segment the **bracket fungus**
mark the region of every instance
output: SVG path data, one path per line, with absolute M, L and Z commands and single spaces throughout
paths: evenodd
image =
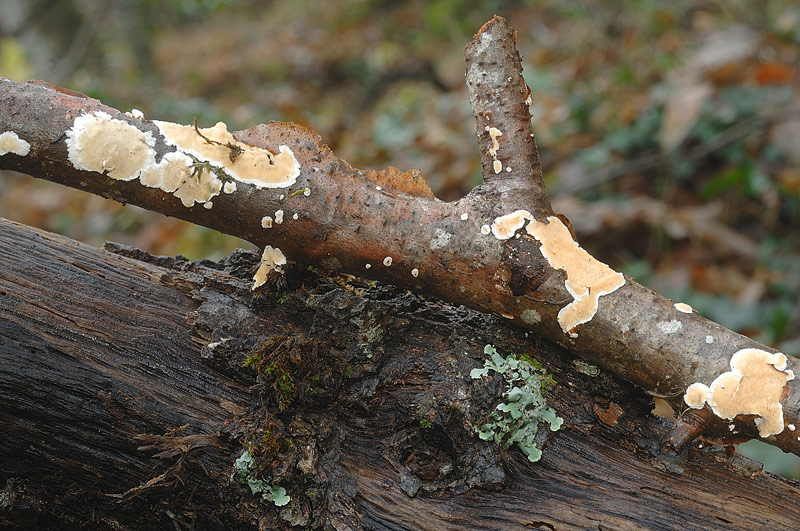
M 574 301 L 561 308 L 558 314 L 558 321 L 563 331 L 574 338 L 578 335 L 572 331 L 576 326 L 591 321 L 598 309 L 600 296 L 612 293 L 625 284 L 625 277 L 592 256 L 574 240 L 567 226 L 556 216 L 549 216 L 545 222 L 537 221 L 527 210 L 518 210 L 509 214 L 496 218 L 491 227 L 492 233 L 500 240 L 510 239 L 524 225 L 527 234 L 535 238 L 540 244 L 540 251 L 551 267 L 564 271 L 566 275 L 565 286 Z
M 756 415 L 755 423 L 761 438 L 781 433 L 784 429 L 783 412 L 781 401 L 787 382 L 794 379 L 794 373 L 787 368 L 787 357 L 781 353 L 774 354 L 755 348 L 747 348 L 735 352 L 730 361 L 731 371 L 721 374 L 708 386 L 702 383 L 693 383 L 685 390 L 684 401 L 689 407 L 695 409 L 702 409 L 707 403 L 718 417 L 731 420 L 740 415 Z

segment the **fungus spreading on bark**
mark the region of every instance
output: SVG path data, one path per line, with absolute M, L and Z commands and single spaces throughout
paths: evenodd
M 221 180 L 211 171 L 182 151 L 167 153 L 156 164 L 155 140 L 150 132 L 143 132 L 125 121 L 112 118 L 108 113 L 96 111 L 92 113 L 85 113 L 75 119 L 72 126 L 66 133 L 66 143 L 68 151 L 68 159 L 76 169 L 103 173 L 116 180 L 129 181 L 139 178 L 142 185 L 172 193 L 188 208 L 197 203 L 205 203 L 218 194 L 222 186 Z
M 498 137 L 503 134 L 500 130 L 494 127 L 486 126 L 485 130 L 489 133 L 491 141 L 491 145 L 489 148 L 489 152 L 493 159 L 493 169 L 495 174 L 499 174 L 502 170 L 502 162 L 497 159 L 497 152 L 499 148 L 499 144 Z
M 674 306 L 675 309 L 680 312 L 689 314 L 693 312 L 693 310 L 691 306 L 685 303 L 675 303 Z
M 96 111 L 92 113 L 84 113 L 75 119 L 72 126 L 66 133 L 66 143 L 68 151 L 68 159 L 76 169 L 104 173 L 115 180 L 128 181 L 138 178 L 142 170 L 155 165 L 155 140 L 150 132 L 143 132 L 124 121 L 112 118 L 107 112 Z
M 784 428 L 781 399 L 787 382 L 794 379 L 794 373 L 787 368 L 787 357 L 781 353 L 771 353 L 755 348 L 747 348 L 737 351 L 730 359 L 731 371 L 721 374 L 708 386 L 702 383 L 693 383 L 686 390 L 683 401 L 692 409 L 702 409 L 707 403 L 718 417 L 731 420 L 740 415 L 756 415 L 755 423 L 761 438 L 781 433 Z
M 264 216 L 261 221 L 261 226 L 264 228 L 271 228 L 273 224 L 273 220 L 271 216 Z
M 282 266 L 287 263 L 286 258 L 280 249 L 270 246 L 266 246 L 262 254 L 260 265 L 253 278 L 254 283 L 250 290 L 254 290 L 264 284 L 267 280 L 269 273 L 274 270 L 278 273 L 282 273 Z
M 284 219 L 284 211 L 282 210 L 277 210 L 275 213 L 275 223 L 278 224 L 282 224 Z
M 625 284 L 624 276 L 593 257 L 575 241 L 566 225 L 556 216 L 549 216 L 545 222 L 537 221 L 527 210 L 520 210 L 496 218 L 490 229 L 495 237 L 501 240 L 509 239 L 524 226 L 527 234 L 535 238 L 540 244 L 540 251 L 552 268 L 564 271 L 566 275 L 565 286 L 574 300 L 559 311 L 558 321 L 563 331 L 573 337 L 577 337 L 577 333 L 571 332 L 574 328 L 591 320 L 597 311 L 599 304 L 599 297 L 613 292 Z
M 30 151 L 30 144 L 26 141 L 22 139 L 14 131 L 4 131 L 0 136 L 0 157 L 9 153 L 21 156 L 27 156 Z
M 183 125 L 160 121 L 153 121 L 169 145 L 175 146 L 180 150 L 223 170 L 237 181 L 253 185 L 259 188 L 281 188 L 293 185 L 300 173 L 300 166 L 293 153 L 287 146 L 281 144 L 278 154 L 236 140 L 223 122 L 218 122 L 214 127 L 200 129 L 195 126 Z

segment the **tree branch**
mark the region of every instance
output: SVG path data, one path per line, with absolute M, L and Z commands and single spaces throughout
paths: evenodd
M 687 409 L 682 396 L 693 382 L 707 385 L 729 370 L 733 354 L 745 348 L 762 351 L 770 377 L 783 378 L 800 369 L 792 358 L 785 373 L 778 357 L 769 365 L 773 350 L 699 316 L 608 268 L 577 247 L 560 217 L 553 216 L 543 186 L 526 103 L 527 94 L 513 32 L 502 18 L 495 18 L 484 26 L 467 48 L 467 74 L 486 182 L 458 202 L 439 202 L 415 177 L 392 168 L 383 172 L 362 172 L 334 156 L 315 133 L 295 124 L 272 122 L 226 136 L 225 128 L 201 129 L 133 118 L 82 95 L 36 83 L 19 84 L 0 78 L 0 132 L 11 131 L 31 147 L 0 156 L 0 168 L 12 169 L 186 220 L 246 239 L 258 245 L 277 247 L 290 260 L 375 279 L 505 317 L 644 388 L 648 393 L 668 399 L 678 412 Z M 789 425 L 800 425 L 800 390 L 796 380 L 784 380 L 771 403 L 772 428 L 761 427 L 766 441 L 800 455 L 800 441 Z M 756 416 L 769 414 L 748 409 L 752 402 L 765 398 L 758 384 L 737 408 L 713 417 L 704 433 L 728 440 L 731 435 L 757 437 Z M 244 176 L 248 160 L 263 167 L 256 180 Z M 164 174 L 167 167 L 184 172 L 177 177 Z M 756 376 L 747 369 L 745 382 Z

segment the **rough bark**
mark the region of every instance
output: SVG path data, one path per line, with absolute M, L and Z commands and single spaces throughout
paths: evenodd
M 712 527 L 790 529 L 800 517 L 797 486 L 715 446 L 695 445 L 678 455 L 660 450 L 658 442 L 669 423 L 649 414 L 652 401 L 608 372 L 591 376 L 578 372 L 566 351 L 536 339 L 505 320 L 416 296 L 404 290 L 319 274 L 298 267 L 288 272 L 286 285 L 253 295 L 248 278 L 259 257 L 254 252 L 238 252 L 219 263 L 152 257 L 140 251 L 112 245 L 105 251 L 3 220 L 0 226 L 0 420 L 6 426 L 0 439 L 0 473 L 6 487 L 0 496 L 0 523 L 4 528 L 153 529 L 279 529 L 291 527 L 341 529 L 576 529 L 599 528 L 707 529 Z M 563 428 L 547 437 L 541 462 L 531 464 L 515 446 L 507 450 L 479 439 L 472 430 L 492 409 L 503 381 L 470 379 L 470 369 L 481 366 L 487 342 L 506 352 L 527 353 L 539 359 L 558 383 L 546 394 L 548 402 L 565 420 Z M 277 447 L 263 454 L 265 470 L 293 499 L 281 509 L 252 495 L 247 487 L 229 481 L 234 461 L 248 443 L 268 440 Z M 290 367 L 298 393 L 281 412 L 270 381 L 241 363 L 271 344 L 270 360 Z M 312 380 L 314 388 L 300 392 Z
M 374 279 L 489 313 L 501 315 L 624 378 L 652 394 L 668 399 L 677 410 L 684 410 L 683 393 L 692 382 L 709 383 L 728 369 L 733 352 L 746 348 L 771 349 L 692 313 L 679 313 L 670 301 L 626 277 L 623 287 L 601 297 L 595 317 L 571 330 L 563 331 L 556 316 L 573 298 L 565 286 L 565 272 L 552 267 L 542 254 L 539 242 L 521 230 L 514 239 L 501 240 L 480 230 L 499 217 L 524 208 L 539 222 L 553 214 L 543 188 L 526 103 L 528 92 L 523 80 L 513 30 L 497 17 L 485 25 L 467 48 L 467 78 L 474 110 L 486 182 L 458 202 L 444 203 L 435 199 L 413 177 L 394 170 L 379 173 L 358 171 L 335 157 L 313 132 L 293 124 L 273 122 L 236 133 L 236 139 L 277 153 L 280 145 L 289 146 L 300 164 L 300 176 L 292 187 L 260 189 L 241 183 L 235 193 L 215 196 L 212 209 L 184 207 L 174 195 L 130 181 L 115 180 L 103 173 L 76 170 L 68 160 L 64 137 L 78 116 L 99 110 L 155 136 L 158 157 L 172 151 L 153 123 L 129 117 L 88 97 L 39 84 L 20 84 L 0 79 L 0 130 L 14 131 L 32 146 L 28 156 L 9 154 L 0 157 L 0 168 L 13 169 L 198 223 L 248 240 L 256 244 L 278 246 L 289 260 Z M 670 438 L 679 449 L 700 431 L 727 440 L 729 421 L 715 417 L 707 408 L 684 438 Z M 800 425 L 800 379 L 787 382 L 782 402 L 785 425 Z M 800 455 L 800 440 L 793 431 L 786 429 L 765 441 Z M 740 435 L 757 436 L 752 416 L 739 416 L 733 423 Z M 284 209 L 288 220 L 267 230 L 261 225 L 262 216 Z M 495 151 L 489 127 L 504 128 Z M 789 368 L 800 375 L 798 361 L 789 359 Z M 502 172 L 495 173 L 494 160 L 501 162 Z

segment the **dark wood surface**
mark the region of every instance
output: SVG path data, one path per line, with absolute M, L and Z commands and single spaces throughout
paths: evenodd
M 3 220 L 0 224 L 0 486 L 0 527 L 22 529 L 263 529 L 298 528 L 381 529 L 710 529 L 791 529 L 800 521 L 800 491 L 796 483 L 762 472 L 754 463 L 716 448 L 692 446 L 680 456 L 661 453 L 659 442 L 670 423 L 650 414 L 651 399 L 605 372 L 593 378 L 575 371 L 571 356 L 496 317 L 420 298 L 402 290 L 293 268 L 277 286 L 253 295 L 248 277 L 259 256 L 241 251 L 217 264 L 156 257 L 117 246 L 113 253 Z M 546 397 L 566 423 L 547 438 L 541 462 L 531 464 L 515 447 L 505 450 L 475 437 L 473 430 L 498 402 L 502 381 L 471 381 L 468 371 L 481 365 L 486 343 L 502 352 L 535 355 L 558 383 Z M 244 444 L 263 441 L 267 429 L 279 448 L 260 465 L 293 499 L 280 510 L 229 479 Z M 297 393 L 282 412 L 270 383 L 242 363 L 258 351 L 291 368 Z

